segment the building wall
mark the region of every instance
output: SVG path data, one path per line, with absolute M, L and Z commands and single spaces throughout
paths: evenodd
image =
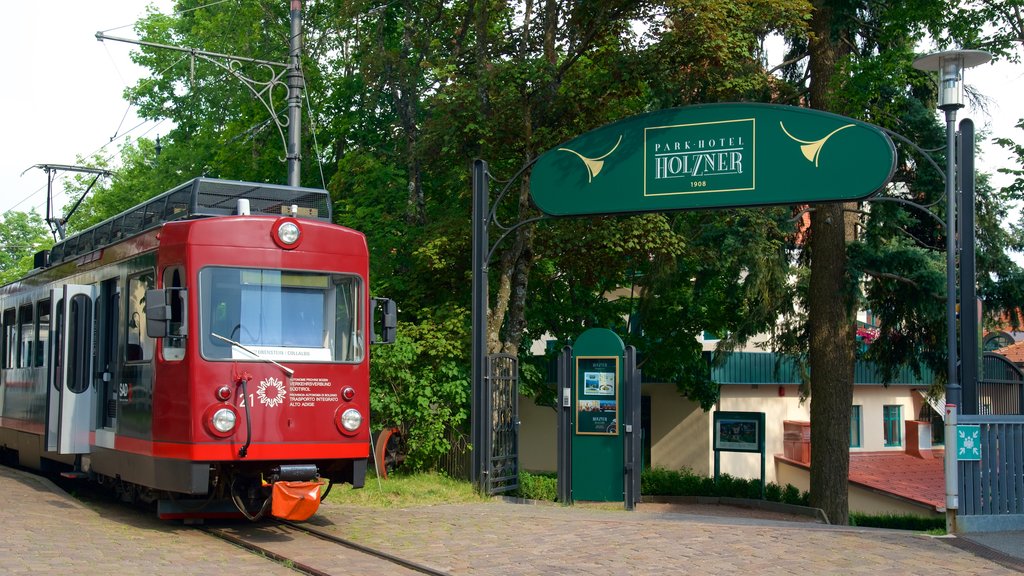
M 557 470 L 557 415 L 554 408 L 547 406 L 539 406 L 530 398 L 520 396 L 518 405 L 520 418 L 519 447 L 520 468 L 533 472 L 553 472 Z
M 774 454 L 783 453 L 783 422 L 787 420 L 802 421 L 809 421 L 809 402 L 801 402 L 797 385 L 729 385 L 721 387 L 719 404 L 716 410 L 725 411 L 752 412 L 765 412 L 766 482 L 776 482 L 776 473 L 772 464 Z M 754 453 L 722 452 L 720 456 L 720 471 L 741 478 L 760 478 L 761 455 Z M 713 419 L 709 413 L 706 423 L 709 441 L 705 458 L 713 473 L 714 452 L 711 440 L 713 432 Z
M 708 475 L 712 472 L 707 455 L 710 444 L 710 427 L 707 423 L 708 415 L 695 403 L 681 396 L 673 384 L 647 384 L 642 387 L 642 395 L 651 397 L 651 466 L 676 470 L 686 467 L 698 474 Z
M 800 403 L 799 391 L 796 385 L 722 385 L 718 409 L 724 411 L 764 412 L 766 423 L 765 441 L 767 458 L 766 473 L 766 482 L 778 482 L 775 467 L 771 465 L 773 455 L 784 453 L 783 422 L 787 420 L 809 422 L 811 399 Z M 883 407 L 887 405 L 901 405 L 901 420 L 916 419 L 924 400 L 912 387 L 903 385 L 879 386 L 857 385 L 854 389 L 853 405 L 861 405 L 861 448 L 852 448 L 850 452 L 904 451 L 906 444 L 904 422 L 899 423 L 902 439 L 900 446 L 886 447 L 883 434 Z M 722 452 L 720 456 L 720 471 L 734 476 L 746 478 L 758 478 L 760 474 L 760 454 Z M 709 441 L 707 458 L 713 472 L 714 452 Z M 709 415 L 707 422 L 709 439 L 713 420 Z
M 651 466 L 676 470 L 687 468 L 698 474 L 709 476 L 714 473 L 714 455 L 712 443 L 712 415 L 702 411 L 697 404 L 682 397 L 671 384 L 644 384 L 641 395 L 650 397 L 651 413 Z M 722 387 L 718 409 L 725 411 L 765 412 L 766 482 L 789 483 L 803 491 L 809 489 L 806 470 L 776 462 L 773 455 L 783 453 L 783 421 L 809 421 L 810 400 L 801 403 L 796 385 L 778 385 L 729 385 Z M 855 386 L 853 403 L 862 406 L 862 447 L 850 451 L 903 451 L 906 445 L 905 426 L 900 423 L 903 439 L 901 446 L 885 448 L 883 436 L 883 405 L 901 405 L 903 420 L 916 418 L 923 402 L 922 397 L 911 386 L 860 386 Z M 520 397 L 520 465 L 524 470 L 553 472 L 557 469 L 556 452 L 556 411 L 550 407 L 535 405 L 532 399 Z M 929 508 L 880 495 L 857 486 L 850 486 L 851 510 L 866 513 L 929 513 Z M 759 454 L 724 452 L 720 454 L 720 472 L 743 478 L 759 478 L 761 461 Z
M 861 413 L 862 425 L 862 447 L 850 450 L 854 452 L 903 451 L 906 447 L 905 426 L 904 422 L 908 420 L 916 420 L 924 400 L 914 387 L 893 385 L 888 387 L 876 386 L 855 386 L 853 405 L 862 405 Z M 901 442 L 899 446 L 885 447 L 883 432 L 883 409 L 885 405 L 901 405 L 901 421 L 899 427 L 901 431 Z

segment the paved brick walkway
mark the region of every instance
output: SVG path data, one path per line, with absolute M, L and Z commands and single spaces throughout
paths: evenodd
M 951 546 L 940 539 L 903 532 L 829 527 L 816 524 L 687 514 L 635 512 L 580 507 L 534 506 L 494 502 L 479 504 L 459 504 L 403 509 L 370 509 L 325 503 L 312 523 L 322 529 L 456 575 L 688 574 L 769 575 L 867 574 L 978 575 L 1017 574 L 1013 570 Z M 0 574 L 144 574 L 148 576 L 179 574 L 295 574 L 286 568 L 177 523 L 113 511 L 102 516 L 35 476 L 0 466 Z
M 110 516 L 102 516 L 78 502 L 45 479 L 0 466 L 0 575 L 147 575 L 265 575 L 286 574 L 294 576 L 293 571 L 179 523 L 165 523 L 153 518 L 140 518 L 134 514 L 115 513 Z
M 899 531 L 841 528 L 805 523 L 690 515 L 520 505 L 498 503 L 446 505 L 403 510 L 374 510 L 325 504 L 316 523 L 343 536 L 455 574 L 493 575 L 582 574 L 716 574 L 731 575 L 920 574 L 924 575 L 1017 574 L 1003 566 L 950 546 L 940 539 Z

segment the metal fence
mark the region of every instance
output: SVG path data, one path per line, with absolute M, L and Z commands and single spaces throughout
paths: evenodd
M 436 468 L 454 479 L 469 480 L 471 460 L 471 452 L 469 448 L 468 432 L 453 428 L 446 431 L 446 437 L 450 445 L 448 452 L 439 458 Z
M 959 460 L 959 496 L 958 529 L 965 532 L 1015 530 L 1024 530 L 1024 416 L 1014 415 L 962 415 L 957 424 L 979 425 L 981 459 L 976 461 Z

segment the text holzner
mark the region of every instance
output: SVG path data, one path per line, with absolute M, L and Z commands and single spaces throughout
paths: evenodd
M 744 137 L 738 136 L 707 139 L 654 143 L 655 163 L 655 179 L 704 176 L 743 173 L 743 155 Z

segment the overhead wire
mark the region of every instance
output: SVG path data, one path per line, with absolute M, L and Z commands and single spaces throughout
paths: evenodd
M 101 153 L 112 143 L 127 136 L 142 126 L 152 121 L 146 120 L 121 133 L 121 129 L 128 115 L 135 105 L 129 103 L 113 135 L 109 137 L 108 141 L 83 157 L 88 159 Z M 314 151 L 317 158 L 317 163 L 322 185 L 326 189 L 326 183 L 317 135 L 317 127 L 307 90 L 303 92 L 307 107 L 307 112 L 311 125 L 311 132 L 314 142 Z M 144 88 L 170 69 L 176 66 L 191 55 L 185 54 L 174 62 L 150 77 L 139 85 L 140 89 Z M 234 0 L 217 0 L 200 6 L 171 13 L 176 16 L 225 3 Z M 47 185 L 43 185 L 12 206 L 9 210 L 14 210 L 47 188 Z M 123 84 L 127 84 L 106 44 L 104 47 L 117 74 Z M 134 26 L 138 21 L 100 31 L 104 33 Z M 164 118 L 157 121 L 147 130 L 139 136 L 142 137 L 149 133 L 168 119 Z M 116 155 L 116 151 L 100 158 L 105 162 L 110 162 Z M 32 209 L 44 208 L 45 202 L 33 205 Z M 68 174 L 60 174 L 57 178 L 62 182 L 67 178 Z M 305 85 L 305 76 L 300 64 L 299 72 Z M 61 189 L 58 193 L 64 193 Z
M 317 165 L 320 175 L 322 188 L 326 190 L 326 185 L 321 154 L 317 138 L 317 125 L 309 97 L 309 89 L 303 91 L 303 95 L 306 101 L 306 108 L 310 123 L 310 129 L 313 140 L 314 151 L 317 161 Z M 308 86 L 301 64 L 299 65 L 299 71 L 303 87 Z
M 90 158 L 100 153 L 110 144 L 128 135 L 150 121 L 144 120 L 130 129 L 122 133 L 121 130 L 127 117 L 134 105 L 129 103 L 114 133 L 107 142 L 83 157 Z M 206 4 L 189 9 L 172 12 L 172 15 L 178 16 L 234 0 L 217 0 Z M 20 200 L 8 209 L 14 211 L 40 193 L 47 189 L 47 185 L 43 185 Z M 114 68 L 115 73 L 124 85 L 128 85 L 108 48 L 104 43 L 104 48 Z M 105 33 L 135 26 L 136 21 L 130 23 L 100 31 Z M 177 65 L 189 55 L 185 55 L 164 69 L 160 71 L 154 76 L 158 76 Z M 164 118 L 157 121 L 145 132 L 140 137 L 145 136 L 168 119 Z M 32 205 L 29 211 L 43 208 L 46 201 Z M 155 81 L 155 77 L 151 77 L 140 85 L 140 89 Z M 112 160 L 117 153 L 112 153 L 102 158 L 106 162 Z M 63 173 L 57 177 L 62 182 L 68 175 Z

